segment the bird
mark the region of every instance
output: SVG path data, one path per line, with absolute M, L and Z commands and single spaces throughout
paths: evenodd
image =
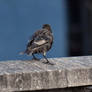
M 31 37 L 31 39 L 29 39 L 27 46 L 25 51 L 20 54 L 25 54 L 26 53 L 28 55 L 32 55 L 34 60 L 40 60 L 34 55 L 37 54 L 42 54 L 44 58 L 44 59 L 47 61 L 43 63 L 48 64 L 54 65 L 51 63 L 50 63 L 46 56 L 46 53 L 52 48 L 53 40 L 53 35 L 51 27 L 49 24 L 43 24 L 41 29 L 36 31 Z

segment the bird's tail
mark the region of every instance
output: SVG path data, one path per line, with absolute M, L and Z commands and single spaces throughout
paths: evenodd
M 28 49 L 24 51 L 19 53 L 19 55 L 20 55 L 29 54 L 27 55 L 31 54 L 31 50 L 30 52 Z
M 20 52 L 19 55 L 23 55 L 27 52 L 23 51 L 25 52 Z

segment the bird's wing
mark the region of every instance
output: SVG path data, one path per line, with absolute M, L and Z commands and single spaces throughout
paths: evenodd
M 38 34 L 42 33 L 41 32 L 41 30 L 39 30 L 33 34 L 28 41 L 27 47 L 30 47 L 33 43 Z
M 41 45 L 45 44 L 46 42 L 46 40 L 42 39 L 44 40 L 34 41 L 34 43 L 40 46 Z
M 49 34 L 47 30 L 42 30 L 44 29 L 40 30 L 34 33 L 34 35 L 33 35 L 31 40 L 29 42 L 27 47 L 33 46 L 36 47 L 40 46 L 47 43 L 50 39 L 50 36 L 47 34 Z
M 48 43 L 50 39 L 50 32 L 46 30 L 43 30 L 35 37 L 34 42 L 34 43 L 40 46 L 41 45 Z

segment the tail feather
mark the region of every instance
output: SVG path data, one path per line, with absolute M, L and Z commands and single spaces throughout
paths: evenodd
M 27 55 L 31 54 L 31 51 L 27 50 L 24 51 L 19 53 L 19 55 L 20 55 L 29 54 Z
M 24 52 L 20 52 L 19 55 L 24 55 L 25 54 L 25 50 Z

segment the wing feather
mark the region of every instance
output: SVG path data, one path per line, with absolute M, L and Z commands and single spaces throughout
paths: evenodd
M 45 44 L 46 42 L 46 40 L 40 40 L 36 42 L 36 40 L 34 43 L 40 46 L 41 45 Z
M 50 39 L 48 35 L 48 31 L 46 30 L 42 30 L 44 29 L 40 30 L 36 32 L 35 32 L 31 39 L 28 43 L 27 47 L 32 47 L 32 49 L 43 45 L 49 42 Z

